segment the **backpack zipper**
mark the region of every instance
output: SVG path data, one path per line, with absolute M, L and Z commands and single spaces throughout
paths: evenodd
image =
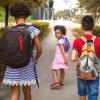
M 23 49 L 23 38 L 21 34 L 20 33 L 19 41 L 20 47 L 20 51 L 24 50 Z

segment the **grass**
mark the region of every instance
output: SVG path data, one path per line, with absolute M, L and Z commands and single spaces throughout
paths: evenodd
M 0 9 L 0 22 L 3 22 L 5 18 L 4 15 L 5 17 L 5 13 L 3 8 L 1 6 Z

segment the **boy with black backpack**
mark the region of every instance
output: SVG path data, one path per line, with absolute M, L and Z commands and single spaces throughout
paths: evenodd
M 87 15 L 85 16 L 84 16 L 81 23 L 82 27 L 82 28 L 84 31 L 84 35 L 82 37 L 75 39 L 73 44 L 72 59 L 73 62 L 78 61 L 78 67 L 76 68 L 77 70 L 77 77 L 78 89 L 78 93 L 80 97 L 80 100 L 86 100 L 86 96 L 88 95 L 88 100 L 98 100 L 99 83 L 99 70 L 100 66 L 98 66 L 98 59 L 100 59 L 100 37 L 97 37 L 92 34 L 92 33 L 94 26 L 94 21 L 92 17 L 93 16 Z
M 12 5 L 10 9 L 10 14 L 15 17 L 15 20 L 17 25 L 12 27 L 6 31 L 2 40 L 2 44 L 1 49 L 2 49 L 3 59 L 5 63 L 7 66 L 5 74 L 3 81 L 3 83 L 10 86 L 11 88 L 11 95 L 10 100 L 19 100 L 20 90 L 21 85 L 24 95 L 24 100 L 31 100 L 31 85 L 34 85 L 36 82 L 37 77 L 37 73 L 35 69 L 35 64 L 37 63 L 42 51 L 38 35 L 39 34 L 39 30 L 33 26 L 26 25 L 26 18 L 31 14 L 31 10 L 30 9 L 25 3 L 21 2 L 18 3 L 13 5 Z M 33 47 L 32 43 L 33 44 L 36 46 L 36 55 L 37 56 L 33 57 L 33 51 L 32 53 Z

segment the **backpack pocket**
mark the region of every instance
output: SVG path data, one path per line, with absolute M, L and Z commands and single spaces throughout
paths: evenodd
M 92 70 L 91 72 L 86 73 L 81 71 L 80 68 L 77 68 L 77 76 L 79 79 L 88 80 L 96 80 L 96 79 L 98 76 L 98 74 L 96 70 Z

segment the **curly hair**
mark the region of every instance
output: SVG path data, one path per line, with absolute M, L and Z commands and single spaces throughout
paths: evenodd
M 64 35 L 66 35 L 66 28 L 62 25 L 57 25 L 54 27 L 54 31 L 59 30 L 60 30 L 60 32 Z
M 84 16 L 81 22 L 82 26 L 82 27 L 85 31 L 89 31 L 93 30 L 94 24 L 94 20 L 92 16 L 88 15 Z
M 24 16 L 25 17 L 29 17 L 27 16 L 31 15 L 31 11 L 29 7 L 27 6 L 29 5 L 24 4 L 26 3 L 20 2 L 18 3 L 17 3 L 11 6 L 10 10 L 10 14 L 15 17 Z

